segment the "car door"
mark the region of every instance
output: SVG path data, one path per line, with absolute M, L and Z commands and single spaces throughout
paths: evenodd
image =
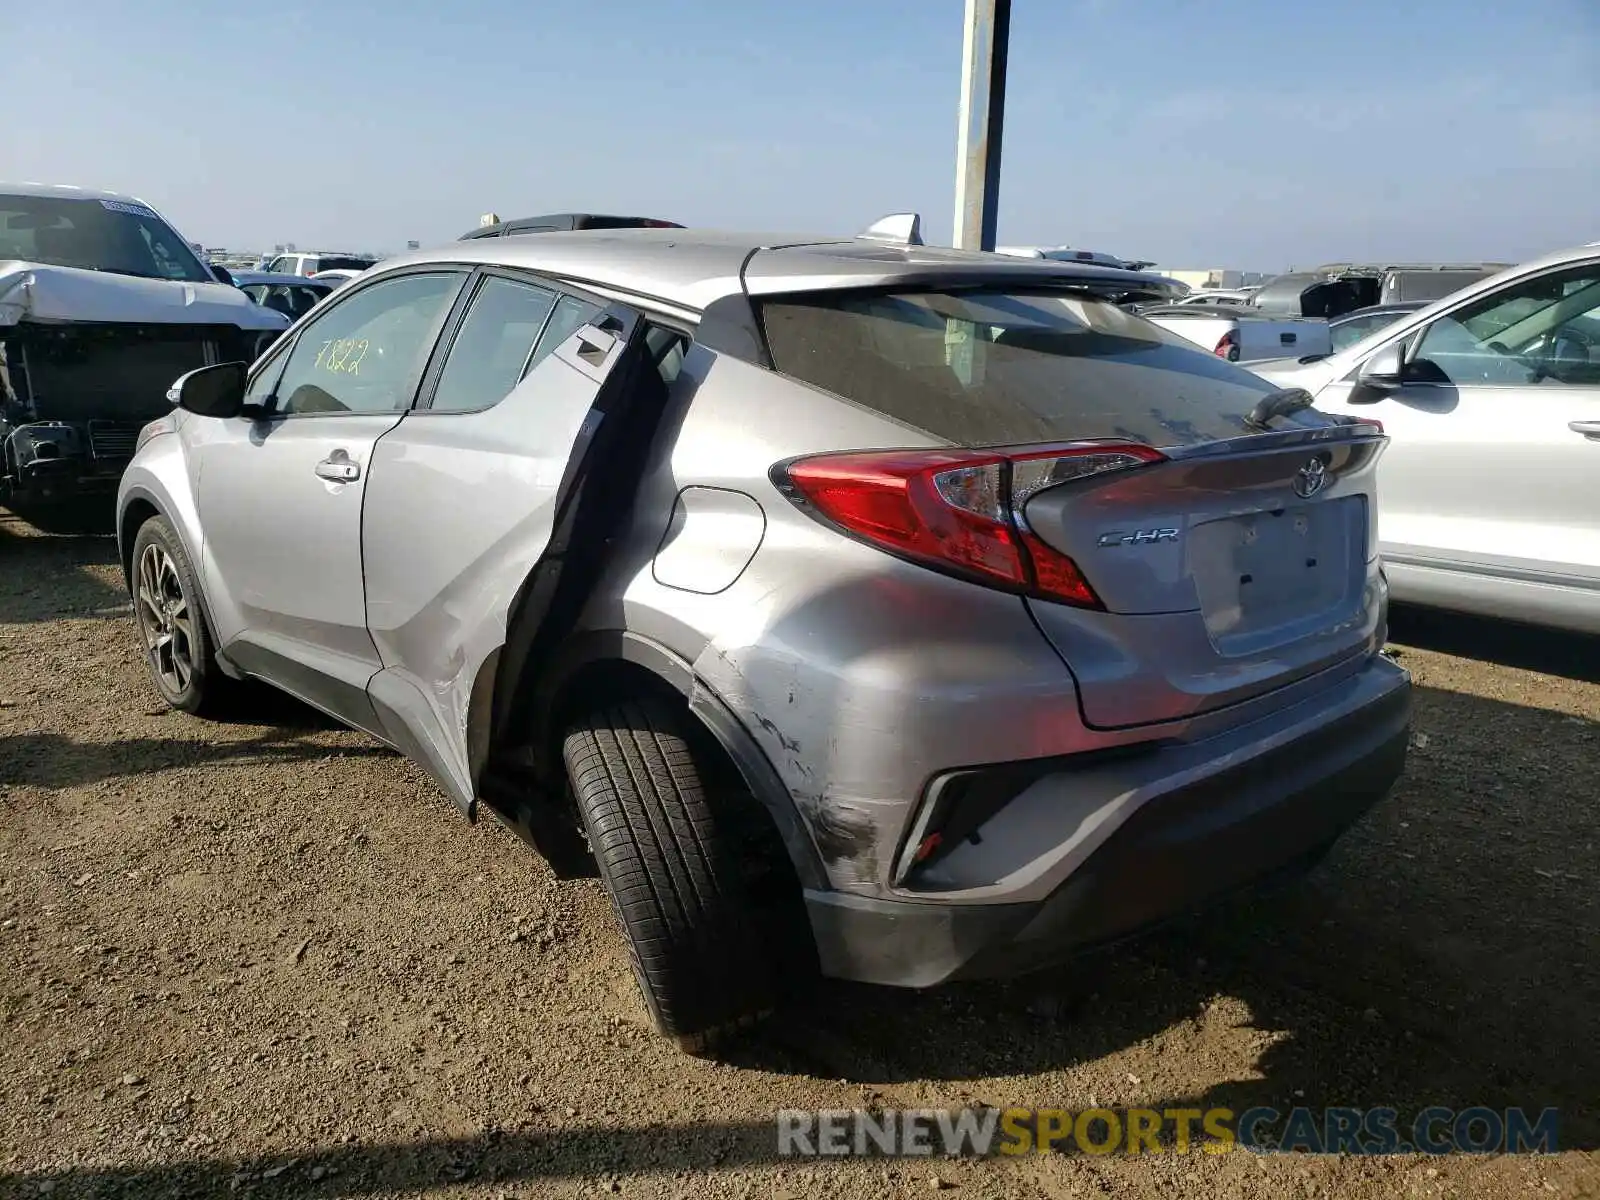
M 463 807 L 471 804 L 482 753 L 493 661 L 511 673 L 542 654 L 540 638 L 556 637 L 589 589 L 613 521 L 630 508 L 635 478 L 625 464 L 652 428 L 660 406 L 641 382 L 648 328 L 637 311 L 568 294 L 536 279 L 492 272 L 482 276 L 421 403 L 376 448 L 362 531 L 367 583 L 367 623 L 384 668 L 369 689 L 388 738 L 424 764 Z M 505 648 L 514 605 L 528 606 L 517 627 L 537 637 Z M 585 489 L 592 472 L 603 472 L 603 482 Z M 468 748 L 473 728 L 481 741 Z
M 1317 397 L 1319 409 L 1378 417 L 1392 439 L 1381 468 L 1379 529 L 1385 556 L 1393 564 L 1452 570 L 1500 580 L 1560 587 L 1600 589 L 1600 264 L 1600 260 L 1541 272 L 1464 302 L 1400 336 L 1405 364 L 1400 388 L 1386 393 L 1359 384 L 1360 365 Z
M 356 726 L 375 729 L 365 685 L 380 663 L 366 627 L 360 521 L 374 446 L 410 406 L 429 354 L 467 275 L 464 270 L 417 270 L 375 281 L 343 298 L 300 328 L 291 346 L 264 359 L 252 379 L 247 399 L 259 416 L 185 423 L 197 469 L 196 502 L 203 535 L 202 574 L 223 649 L 230 660 Z

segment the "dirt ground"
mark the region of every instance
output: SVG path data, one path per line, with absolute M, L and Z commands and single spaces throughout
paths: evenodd
M 1038 978 L 916 995 L 832 984 L 719 1064 L 684 1057 L 648 1031 L 604 896 L 593 881 L 559 883 L 515 838 L 488 820 L 472 827 L 408 762 L 288 701 L 263 697 L 257 723 L 212 724 L 165 711 L 146 682 L 109 540 L 36 536 L 0 513 L 0 1196 L 547 1196 L 886 1197 L 944 1191 L 966 1196 L 1461 1197 L 1600 1195 L 1600 905 L 1595 886 L 1600 824 L 1600 652 L 1595 643 L 1398 612 L 1399 655 L 1419 684 L 1413 755 L 1403 784 L 1298 891 L 1184 924 L 1133 948 Z M 974 1104 L 1084 1106 L 1559 1106 L 1563 1152 L 1556 1156 L 1354 1157 L 1250 1154 L 803 1163 L 776 1157 L 777 1108 L 950 1107 Z

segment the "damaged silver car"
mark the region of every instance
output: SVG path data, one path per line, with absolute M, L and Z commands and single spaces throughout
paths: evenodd
M 109 519 L 111 498 L 143 425 L 168 411 L 165 394 L 175 375 L 202 365 L 255 358 L 289 326 L 287 317 L 254 304 L 202 262 L 183 238 L 154 209 L 130 197 L 58 185 L 0 184 L 0 502 L 34 517 L 98 498 Z
M 412 757 L 467 814 L 496 813 L 567 875 L 597 868 L 614 902 L 655 1025 L 691 1050 L 773 1009 L 812 974 L 909 987 L 1040 968 L 1246 886 L 1302 872 L 1393 785 L 1405 761 L 1409 676 L 1383 654 L 1387 589 L 1376 553 L 1373 472 L 1386 441 L 1377 423 L 1342 421 L 1118 307 L 1168 284 L 1125 269 L 930 249 L 911 237 L 771 237 L 641 228 L 474 240 L 386 261 L 308 313 L 261 362 L 211 365 L 177 381 L 172 413 L 146 430 L 119 493 L 120 548 L 152 679 L 170 705 L 199 713 L 227 702 L 242 677 L 266 680 Z

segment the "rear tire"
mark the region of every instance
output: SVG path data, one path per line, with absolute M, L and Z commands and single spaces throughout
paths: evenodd
M 645 696 L 608 702 L 573 726 L 564 739 L 563 756 L 572 791 L 601 875 L 623 929 L 637 982 L 655 1027 L 689 1053 L 709 1051 L 725 1034 L 757 1021 L 775 1008 L 781 959 L 810 949 L 772 941 L 747 890 L 740 857 L 750 852 L 713 813 L 704 772 L 692 752 L 684 715 L 661 697 Z
M 199 603 L 199 583 L 178 535 L 168 519 L 159 515 L 148 518 L 138 531 L 133 545 L 131 591 L 135 622 L 144 648 L 146 665 L 152 681 L 164 701 L 173 708 L 195 714 L 219 711 L 234 690 L 234 683 L 216 665 L 214 644 Z

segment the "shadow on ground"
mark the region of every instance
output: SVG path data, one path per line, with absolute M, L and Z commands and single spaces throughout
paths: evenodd
M 101 533 L 45 534 L 0 508 L 0 561 L 23 568 L 0 573 L 0 624 L 32 623 L 68 618 L 129 616 L 132 608 L 122 585 L 115 538 Z
M 248 764 L 323 760 L 332 757 L 389 757 L 394 752 L 376 745 L 335 747 L 298 740 L 292 730 L 272 730 L 253 737 L 227 741 L 154 737 L 83 743 L 65 735 L 46 731 L 0 737 L 0 778 L 10 784 L 61 789 L 182 766 Z M 293 714 L 323 718 L 291 701 Z
M 1580 635 L 1437 610 L 1396 605 L 1390 613 L 1390 640 L 1395 643 L 1591 683 L 1600 683 L 1600 637 Z
M 1560 1109 L 1560 1149 L 1600 1149 L 1593 1081 L 1600 1076 L 1600 915 L 1590 882 L 1600 823 L 1596 723 L 1464 694 L 1418 689 L 1416 727 L 1433 733 L 1413 755 L 1401 787 L 1346 838 L 1304 884 L 1287 893 L 1229 905 L 1074 965 L 1020 981 L 966 985 L 920 994 L 826 984 L 788 1019 L 773 1023 L 724 1053 L 734 1065 L 872 1085 L 939 1079 L 951 1104 L 1064 1104 L 1063 1096 L 1030 1093 L 1029 1075 L 1083 1064 L 1161 1036 L 1184 1054 L 1183 1026 L 1204 1022 L 1219 996 L 1244 1001 L 1252 1028 L 1272 1037 L 1249 1073 L 1193 1094 L 1168 1094 L 1155 1070 L 1134 1102 L 1159 1107 L 1288 1109 L 1296 1105 L 1396 1108 L 1403 1138 L 1414 1115 L 1428 1106 Z M 715 1170 L 777 1161 L 773 1114 L 760 1112 L 743 1122 L 636 1127 L 547 1128 L 545 1113 L 519 1107 L 481 1137 L 306 1147 L 295 1155 L 0 1176 L 0 1194 L 32 1194 L 44 1182 L 59 1196 L 293 1194 L 366 1195 L 472 1180 L 502 1183 L 654 1171 Z M 227 749 L 228 754 L 304 753 L 260 738 Z M 53 779 L 48 745 L 33 748 L 33 778 Z M 1492 729 L 1495 754 L 1480 753 Z

